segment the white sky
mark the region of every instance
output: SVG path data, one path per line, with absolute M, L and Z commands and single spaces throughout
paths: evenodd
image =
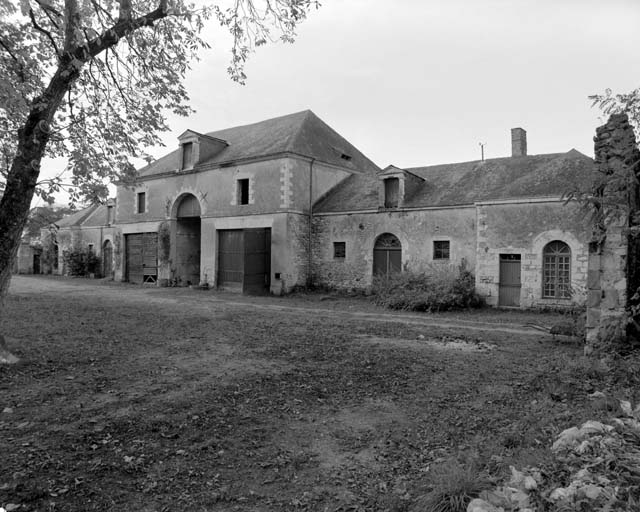
M 230 41 L 216 22 L 212 22 L 205 36 L 212 46 L 193 67 L 186 82 L 196 114 L 189 118 L 169 117 L 171 132 L 162 137 L 167 147 L 152 152 L 156 158 L 177 147 L 177 136 L 186 129 L 207 132 L 310 109 L 381 167 L 408 167 L 480 159 L 479 141 L 485 143 L 486 158 L 510 156 L 510 128 L 519 126 L 527 130 L 529 154 L 561 152 L 574 148 L 592 157 L 595 128 L 603 122 L 597 108 L 592 108 L 587 96 L 611 88 L 616 92 L 628 92 L 640 85 L 640 2 L 636 0 L 407 0 L 322 0 L 323 5 L 300 26 L 294 45 L 275 43 L 259 48 L 246 65 L 247 85 L 233 83 L 226 73 L 230 57 Z

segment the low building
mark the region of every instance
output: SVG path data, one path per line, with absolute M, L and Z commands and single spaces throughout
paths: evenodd
M 335 288 L 368 288 L 374 275 L 407 270 L 428 271 L 448 264 L 475 272 L 477 289 L 490 305 L 513 306 L 566 305 L 584 300 L 589 229 L 576 205 L 563 200 L 564 193 L 589 181 L 594 161 L 575 150 L 547 155 L 527 155 L 526 131 L 513 128 L 511 157 L 416 168 L 378 167 L 309 110 L 253 124 L 204 134 L 188 130 L 179 137 L 177 149 L 142 169 L 133 187 L 118 186 L 115 206 L 92 207 L 61 222 L 58 234 L 61 246 L 92 244 L 97 253 L 104 254 L 107 241 L 112 245 L 112 273 L 115 279 L 148 284 L 200 284 L 248 292 L 286 293 L 295 287 L 311 284 Z

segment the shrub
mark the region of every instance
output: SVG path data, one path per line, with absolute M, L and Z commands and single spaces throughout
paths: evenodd
M 100 267 L 100 259 L 91 250 L 87 249 L 74 248 L 74 249 L 64 251 L 63 255 L 68 274 L 72 276 L 87 276 L 90 274 L 98 274 Z
M 475 279 L 471 272 L 463 268 L 456 268 L 450 266 L 432 266 L 421 272 L 406 271 L 383 277 L 375 277 L 372 288 L 375 303 L 393 309 L 417 311 L 439 311 L 482 306 L 482 300 L 475 290 Z

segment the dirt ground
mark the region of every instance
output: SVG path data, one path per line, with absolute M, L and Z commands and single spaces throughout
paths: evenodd
M 21 511 L 178 511 L 403 511 L 428 487 L 431 468 L 453 457 L 473 457 L 492 475 L 501 475 L 511 462 L 545 464 L 551 439 L 563 429 L 607 412 L 594 410 L 585 394 L 609 384 L 583 358 L 580 344 L 532 330 L 524 324 L 552 325 L 558 315 L 508 311 L 464 312 L 438 315 L 395 313 L 376 308 L 365 298 L 347 298 L 316 294 L 285 297 L 249 297 L 219 292 L 169 288 L 149 288 L 103 281 L 14 275 L 2 329 L 22 364 L 0 368 L 0 506 Z

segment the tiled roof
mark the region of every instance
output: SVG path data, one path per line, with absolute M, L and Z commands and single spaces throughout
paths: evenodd
M 406 170 L 426 180 L 405 198 L 404 207 L 420 207 L 466 205 L 481 201 L 549 197 L 558 197 L 578 186 L 585 187 L 590 181 L 594 160 L 573 149 L 566 153 L 562 153 L 491 159 L 487 160 L 412 168 Z M 316 213 L 376 209 L 378 205 L 378 181 L 374 175 L 353 175 L 336 187 L 313 208 Z
M 83 221 L 97 209 L 101 205 L 92 205 L 88 207 L 78 211 L 59 220 L 54 223 L 59 227 L 71 227 L 83 225 Z
M 250 124 L 207 133 L 207 136 L 223 140 L 228 143 L 227 147 L 207 160 L 200 162 L 194 169 L 213 167 L 242 159 L 264 157 L 289 152 L 301 155 L 357 172 L 374 173 L 380 169 L 346 140 L 309 110 Z M 175 171 L 179 168 L 180 150 L 175 150 L 140 170 L 139 176 L 147 176 Z
M 106 226 L 107 224 L 108 207 L 105 205 L 98 204 L 100 205 L 92 205 L 79 211 L 65 217 L 54 223 L 59 227 L 93 227 Z

